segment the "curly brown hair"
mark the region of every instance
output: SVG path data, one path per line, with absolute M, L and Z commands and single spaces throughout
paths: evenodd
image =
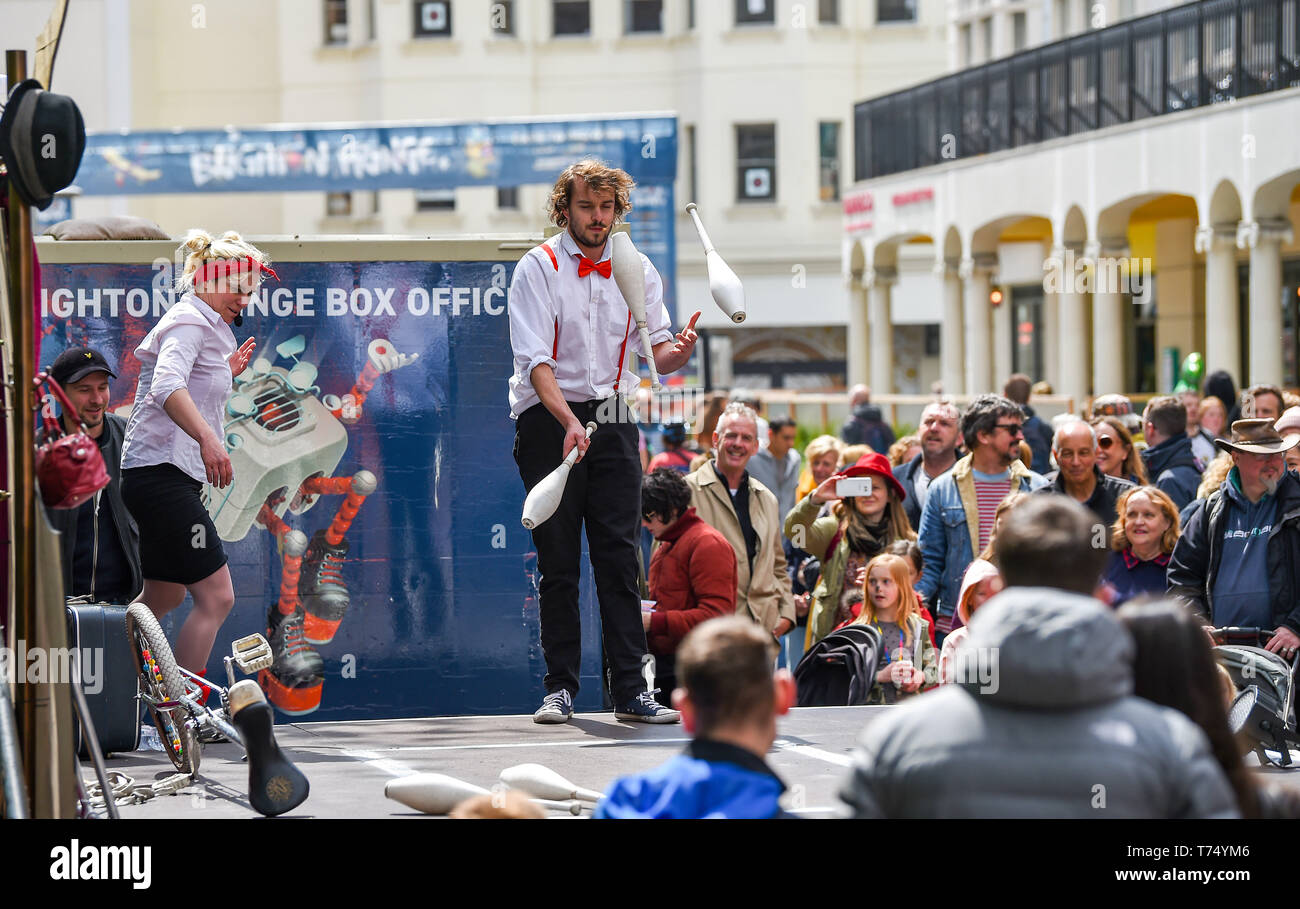
M 620 169 L 611 167 L 595 159 L 584 159 L 569 166 L 557 178 L 547 203 L 547 209 L 551 222 L 562 228 L 567 227 L 570 199 L 575 179 L 581 178 L 595 194 L 602 194 L 613 191 L 615 211 L 614 223 L 619 223 L 631 208 L 630 195 L 635 183 L 629 174 Z

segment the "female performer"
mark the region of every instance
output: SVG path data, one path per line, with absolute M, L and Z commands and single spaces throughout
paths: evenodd
M 198 229 L 189 232 L 181 249 L 187 252 L 183 274 L 178 285 L 184 296 L 167 311 L 134 352 L 141 364 L 134 406 L 125 433 L 122 461 L 122 496 L 139 527 L 143 589 L 137 597 L 160 619 L 181 604 L 188 589 L 195 605 L 175 640 L 174 653 L 179 666 L 202 676 L 217 632 L 235 603 L 226 553 L 200 496 L 204 481 L 220 489 L 230 485 L 234 477 L 221 430 L 234 376 L 244 371 L 256 346 L 252 337 L 237 347 L 229 324 L 242 322 L 241 313 L 260 284 L 263 271 L 274 276 L 266 255 L 230 231 L 217 240 Z

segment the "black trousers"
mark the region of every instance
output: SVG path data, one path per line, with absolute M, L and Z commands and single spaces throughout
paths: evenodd
M 568 404 L 581 423 L 598 423 L 585 456 L 571 470 L 561 502 L 554 515 L 531 532 L 538 555 L 541 642 L 548 670 L 543 682 L 548 693 L 564 689 L 578 693 L 581 649 L 579 594 L 581 531 L 585 527 L 601 616 L 603 642 L 610 673 L 610 686 L 617 705 L 646 690 L 640 661 L 647 648 L 640 612 L 637 554 L 641 525 L 641 472 L 637 428 L 621 399 Z M 525 488 L 529 491 L 561 463 L 564 435 L 562 425 L 539 402 L 517 418 L 514 454 Z

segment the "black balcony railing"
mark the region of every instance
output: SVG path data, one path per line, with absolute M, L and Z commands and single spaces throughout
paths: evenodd
M 1151 117 L 1300 85 L 1300 0 L 1202 0 L 1049 44 L 854 106 L 855 180 L 864 180 L 940 163 L 945 159 L 983 154 Z

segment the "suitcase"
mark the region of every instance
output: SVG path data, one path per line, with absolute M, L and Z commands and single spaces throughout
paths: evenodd
M 139 711 L 137 662 L 126 633 L 126 606 L 68 600 L 69 649 L 75 648 L 80 658 L 82 688 L 102 754 L 136 751 L 139 746 L 141 724 Z M 77 736 L 78 753 L 84 758 L 89 757 L 78 723 Z

